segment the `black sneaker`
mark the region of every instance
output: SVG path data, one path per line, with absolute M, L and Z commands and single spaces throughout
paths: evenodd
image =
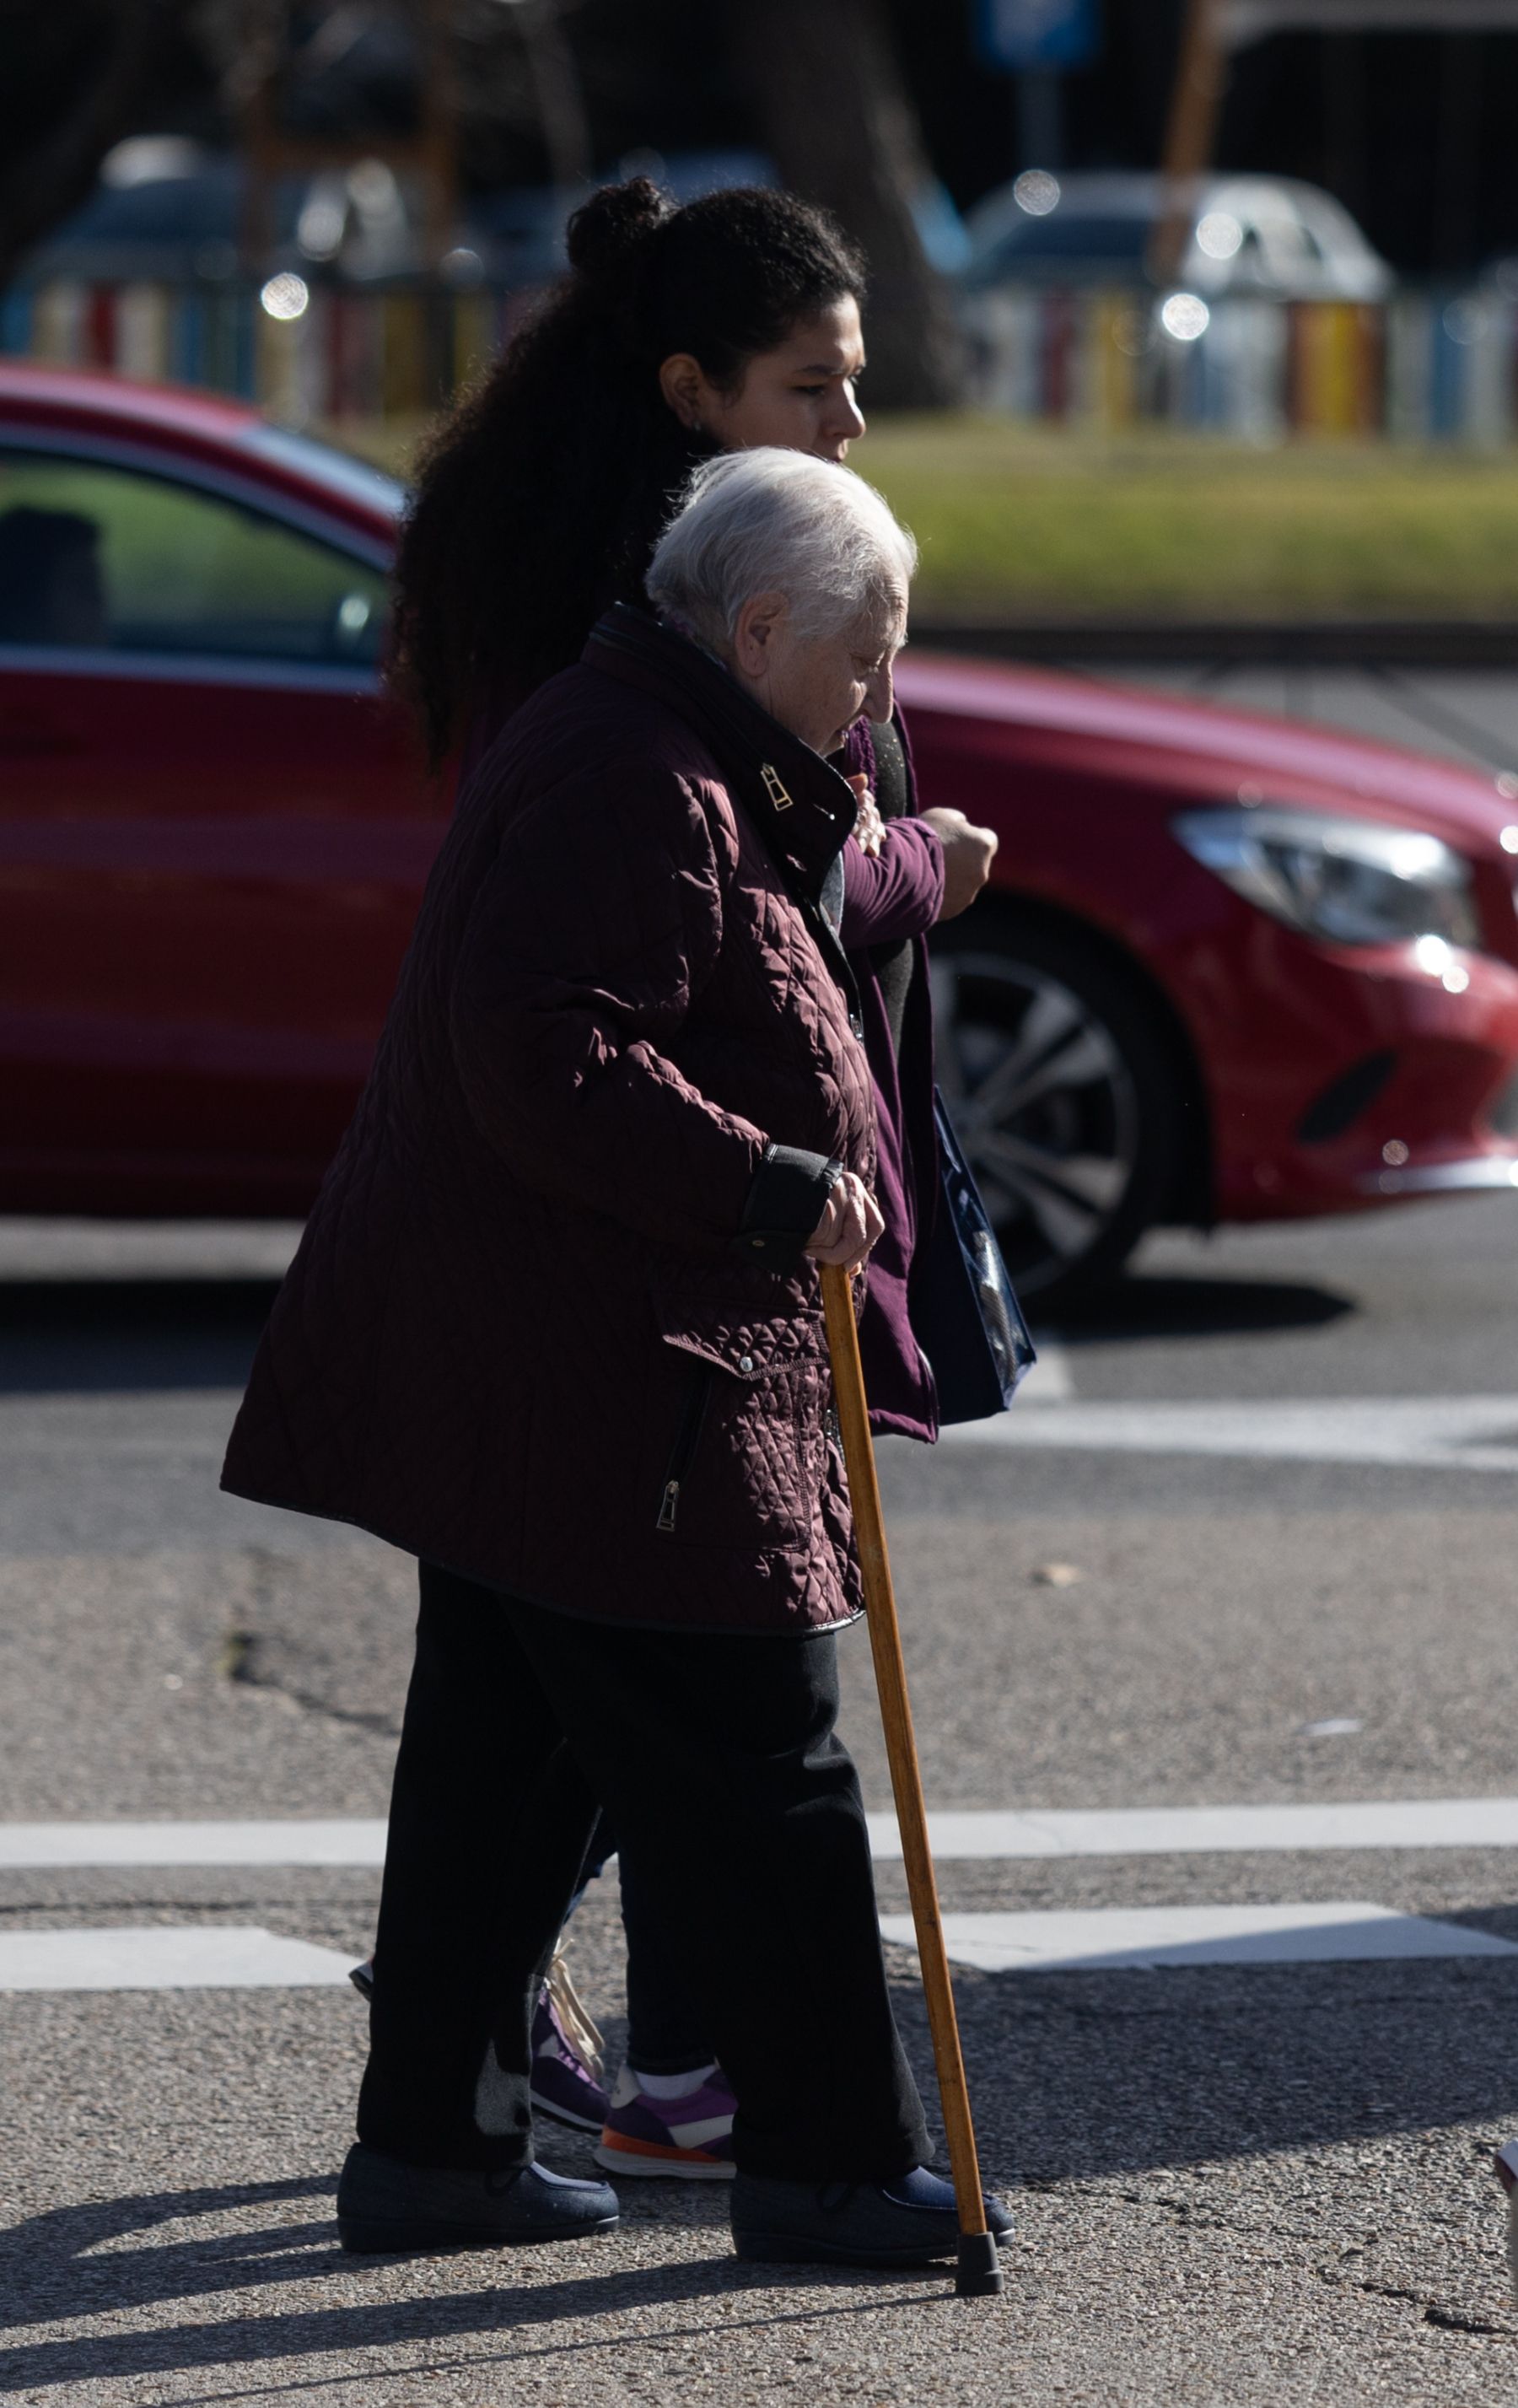
M 620 2203 L 607 2183 L 565 2178 L 537 2164 L 498 2172 L 414 2167 L 358 2143 L 350 2151 L 339 2179 L 337 2206 L 339 2238 L 344 2250 L 360 2253 L 431 2252 L 567 2240 L 609 2230 L 617 2226 Z
M 957 2257 L 960 2234 L 952 2184 L 923 2167 L 883 2183 L 820 2185 L 738 2172 L 731 2195 L 731 2221 L 736 2254 L 743 2260 L 796 2263 L 828 2262 L 883 2267 L 922 2265 Z M 1005 2208 L 988 2197 L 985 2202 L 988 2229 L 1000 2249 L 1011 2236 L 1012 2219 Z

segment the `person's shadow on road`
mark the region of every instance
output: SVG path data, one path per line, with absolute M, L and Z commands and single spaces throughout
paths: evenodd
M 773 2292 L 778 2269 L 742 2265 L 727 2252 L 725 2200 L 681 2200 L 681 2229 L 710 2226 L 711 2252 L 653 2267 L 609 2263 L 605 2272 L 532 2280 L 551 2259 L 540 2249 L 523 2253 L 532 2274 L 514 2282 L 512 2251 L 465 2253 L 457 2262 L 487 2277 L 482 2286 L 444 2294 L 395 2281 L 402 2258 L 345 2256 L 328 2207 L 336 2189 L 336 2174 L 273 2183 L 136 2195 L 39 2214 L 0 2235 L 0 2330 L 88 2320 L 90 2331 L 0 2348 L 0 2395 L 69 2386 L 76 2394 L 103 2382 L 422 2344 L 437 2348 L 482 2333 L 528 2331 L 606 2314 L 666 2309 L 677 2317 L 618 2331 L 618 2351 L 709 2336 L 708 2317 L 679 2321 L 679 2312 L 712 2296 Z M 349 2296 L 327 2306 L 202 2319 L 146 2329 L 101 2329 L 99 2322 L 181 2299 L 202 2301 L 242 2289 L 266 2292 L 276 2284 L 319 2285 L 324 2276 L 342 2280 Z M 947 2277 L 914 2269 L 909 2276 L 799 2268 L 780 2270 L 788 2291 L 813 2280 L 828 2288 L 827 2316 L 837 2318 L 838 2287 L 888 2286 L 889 2297 L 864 2300 L 843 2313 L 866 2315 L 909 2303 L 925 2281 L 924 2298 L 943 2297 Z M 263 2206 L 292 2210 L 291 2218 L 158 2243 L 151 2228 Z M 580 2353 L 604 2345 L 595 2340 L 527 2339 L 501 2351 L 467 2353 L 470 2369 Z M 814 2312 L 792 2306 L 723 2324 L 723 2330 L 808 2321 Z M 182 2407 L 226 2394 L 175 2393 Z M 383 2280 L 385 2298 L 361 2296 Z M 298 2212 L 321 2200 L 315 2218 Z
M 1314 1283 L 1271 1279 L 1135 1272 L 1063 1302 L 1049 1315 L 1065 1341 L 1074 1344 L 1174 1338 L 1231 1337 L 1324 1328 L 1361 1310 L 1353 1297 Z M 1038 1297 L 1030 1299 L 1037 1317 Z
M 1464 2126 L 1480 2156 L 1518 2119 L 1518 1956 L 1353 1964 L 992 1975 L 958 1969 L 956 1985 L 984 2176 L 990 2186 L 1041 2188 Z M 136 2195 L 44 2213 L 0 2235 L 0 2328 L 34 2329 L 0 2356 L 0 2394 L 422 2344 L 437 2351 L 484 2333 L 512 2334 L 510 2346 L 461 2354 L 460 2365 L 494 2366 L 708 2336 L 703 2300 L 784 2287 L 790 2299 L 723 2330 L 838 2315 L 839 2286 L 869 2291 L 845 2313 L 866 2315 L 946 2296 L 946 2273 L 744 2267 L 728 2254 L 725 2200 L 698 2194 L 630 2203 L 629 2220 L 700 2237 L 700 2254 L 628 2266 L 609 2240 L 605 2271 L 582 2272 L 594 2243 L 555 2281 L 552 2254 L 501 2252 L 461 2258 L 470 2286 L 451 2292 L 408 2283 L 395 2258 L 346 2258 L 337 2244 L 332 2176 Z M 115 2320 L 179 2300 L 207 2303 L 244 2289 L 263 2295 L 258 2311 L 129 2330 Z M 926 2099 L 933 2097 L 925 2022 L 916 1980 L 896 1973 L 895 2005 Z M 1518 1939 L 1518 1904 L 1450 1919 Z M 553 2336 L 552 2327 L 607 2314 L 619 2319 L 607 2340 Z M 262 2303 L 278 2284 L 301 2285 L 308 2298 L 281 2315 Z M 796 2286 L 826 2288 L 826 2309 L 795 2305 Z M 87 2332 L 37 2339 L 36 2327 L 86 2321 Z M 308 2295 L 329 2279 L 336 2297 L 313 2307 Z M 666 2310 L 627 2331 L 624 2315 Z
M 279 1283 L 271 1278 L 250 1277 L 0 1281 L 0 1395 L 80 1394 L 242 1387 Z
M 279 1286 L 277 1278 L 251 1276 L 0 1279 L 0 1395 L 79 1394 L 241 1387 Z M 1316 1285 L 1275 1280 L 1135 1273 L 1063 1305 L 1050 1317 L 1069 1344 L 1304 1329 L 1324 1326 L 1359 1309 L 1351 1297 Z
M 953 1975 L 981 2150 L 989 2180 L 1016 2174 L 1036 2185 L 1168 2170 L 1468 2125 L 1474 2152 L 1483 2157 L 1518 2125 L 1518 1956 L 994 1974 L 955 1967 Z M 893 1982 L 895 2009 L 929 2097 L 925 2025 L 914 1980 Z M 1518 1942 L 1518 1905 L 1439 1918 Z

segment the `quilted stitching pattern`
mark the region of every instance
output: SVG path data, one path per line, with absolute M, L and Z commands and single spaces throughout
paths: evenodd
M 780 1631 L 830 1626 L 860 1610 L 843 1475 L 823 1427 L 830 1392 L 816 1272 L 759 1269 L 735 1243 L 747 1192 L 771 1140 L 837 1156 L 869 1177 L 874 1136 L 869 1070 L 840 995 L 754 829 L 735 810 L 715 760 L 668 704 L 581 665 L 542 690 L 471 781 L 432 874 L 374 1069 L 276 1305 L 230 1444 L 223 1484 L 244 1496 L 358 1524 L 409 1551 L 577 1614 L 657 1626 Z M 676 1534 L 656 1530 L 661 1486 L 691 1380 L 703 1363 L 714 1387 Z

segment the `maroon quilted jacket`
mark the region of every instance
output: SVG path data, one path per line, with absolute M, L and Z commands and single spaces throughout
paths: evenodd
M 831 923 L 855 799 L 841 776 L 750 701 L 723 669 L 678 635 L 619 605 L 594 630 L 583 657 L 524 705 L 470 776 L 433 871 L 374 1068 L 275 1307 L 230 1443 L 222 1484 L 258 1500 L 356 1523 L 410 1552 L 574 1615 L 660 1627 L 787 1633 L 838 1624 L 859 1607 L 842 1469 L 824 1425 L 830 1392 L 817 1272 L 801 1252 L 840 1165 L 873 1173 L 872 1085 L 849 973 Z

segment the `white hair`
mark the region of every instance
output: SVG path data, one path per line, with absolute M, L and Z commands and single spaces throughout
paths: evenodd
M 646 591 L 658 614 L 683 622 L 702 640 L 719 648 L 732 639 L 743 606 L 761 593 L 783 595 L 798 635 L 827 636 L 868 619 L 893 622 L 904 616 L 917 544 L 875 490 L 845 467 L 795 451 L 766 447 L 723 455 L 697 467 L 655 549 L 646 578 Z

